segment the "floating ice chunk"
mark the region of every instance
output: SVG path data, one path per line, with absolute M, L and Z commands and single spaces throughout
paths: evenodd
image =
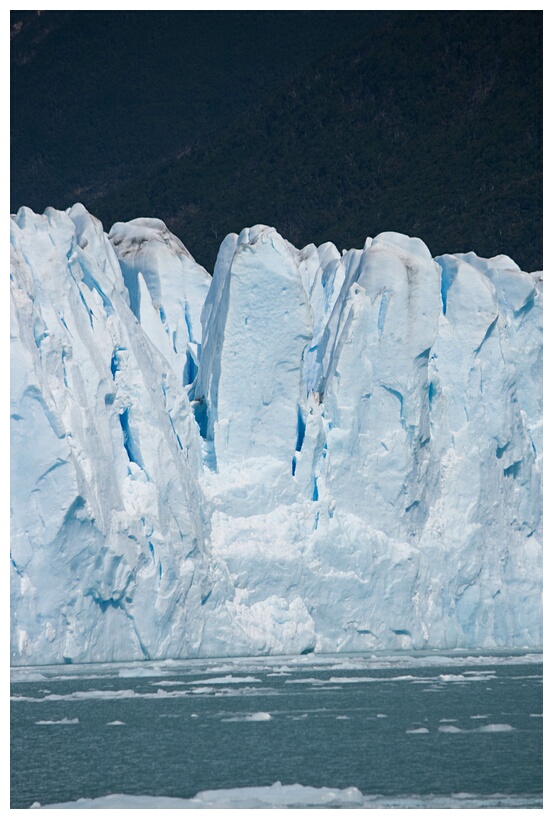
M 265 712 L 257 712 L 253 714 L 248 718 L 252 721 L 267 721 L 273 718 L 271 716 L 269 713 Z
M 206 685 L 227 684 L 256 683 L 260 683 L 261 679 L 250 676 L 240 677 L 229 675 L 226 676 L 186 682 L 187 685 L 197 685 L 201 683 Z
M 126 668 L 118 669 L 118 677 L 123 678 L 156 677 L 160 677 L 169 673 L 170 673 L 167 669 L 161 670 L 156 664 L 151 667 L 138 666 L 139 667 L 133 666 Z M 155 682 L 151 684 L 161 684 Z M 175 684 L 170 682 L 169 684 Z
M 21 702 L 26 701 L 30 702 L 61 701 L 105 700 L 140 699 L 169 698 L 181 698 L 190 696 L 190 690 L 180 690 L 168 692 L 163 689 L 159 689 L 155 692 L 140 692 L 130 689 L 123 690 L 90 690 L 78 691 L 66 694 L 48 694 L 42 697 L 35 697 L 15 694 L 10 696 L 10 700 L 14 702 Z
M 209 809 L 332 808 L 440 809 L 467 808 L 477 809 L 488 808 L 538 808 L 544 806 L 541 795 L 532 796 L 526 795 L 521 796 L 504 794 L 483 795 L 472 793 L 410 795 L 390 796 L 376 794 L 364 795 L 355 787 L 340 789 L 325 787 L 318 788 L 299 785 L 283 785 L 276 783 L 271 786 L 250 787 L 199 792 L 192 800 L 160 796 L 113 794 L 93 799 L 82 798 L 73 802 L 41 806 L 37 801 L 31 807 L 49 809 L 149 809 L 163 808 L 186 809 Z
M 379 682 L 412 681 L 418 679 L 410 675 L 399 675 L 401 676 L 383 677 L 360 676 L 358 677 L 330 677 L 328 682 L 333 683 L 350 683 Z
M 35 802 L 33 806 L 49 809 L 66 808 L 70 809 L 123 808 L 131 809 L 144 808 L 234 809 L 253 808 L 308 808 L 341 807 L 363 807 L 363 795 L 356 787 L 337 789 L 325 787 L 318 788 L 296 784 L 292 785 L 282 785 L 279 781 L 271 786 L 251 787 L 205 791 L 198 793 L 193 799 L 181 799 L 173 797 L 153 796 L 137 796 L 121 794 L 114 794 L 94 799 L 80 799 L 74 802 L 42 806 Z
M 255 712 L 255 713 L 243 715 L 239 715 L 228 718 L 224 718 L 220 721 L 225 722 L 261 722 L 270 721 L 273 717 L 267 712 Z
M 40 720 L 35 722 L 36 725 L 71 725 L 80 723 L 78 718 L 69 719 L 71 718 L 65 718 L 65 717 L 59 720 Z

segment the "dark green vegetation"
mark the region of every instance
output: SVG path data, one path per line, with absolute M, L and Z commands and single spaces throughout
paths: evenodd
M 109 227 L 114 221 L 149 215 L 163 219 L 209 270 L 225 233 L 261 222 L 272 225 L 296 245 L 331 240 L 341 247 L 362 246 L 366 236 L 390 229 L 422 237 L 433 254 L 474 250 L 484 257 L 506 252 L 525 270 L 539 269 L 542 263 L 542 12 L 477 12 L 42 12 L 13 12 L 18 31 L 12 38 L 12 210 L 26 204 L 40 211 L 50 204 L 63 209 L 79 199 Z

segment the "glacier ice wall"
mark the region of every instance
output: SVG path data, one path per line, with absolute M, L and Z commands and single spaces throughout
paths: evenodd
M 372 649 L 540 646 L 541 642 L 541 401 L 542 299 L 540 274 L 526 274 L 504 255 L 485 261 L 472 253 L 432 258 L 423 241 L 388 232 L 367 240 L 363 249 L 340 253 L 332 244 L 295 249 L 273 229 L 260 224 L 224 239 L 212 279 L 158 219 L 139 219 L 114 225 L 109 234 L 80 204 L 64 212 L 49 209 L 41 216 L 23 207 L 12 219 L 11 519 L 12 663 L 19 664 Z

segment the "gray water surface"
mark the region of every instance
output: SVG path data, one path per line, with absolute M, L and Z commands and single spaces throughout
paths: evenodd
M 430 655 L 349 655 L 183 661 L 12 669 L 11 736 L 11 808 L 27 808 L 36 802 L 46 805 L 118 794 L 190 798 L 200 791 L 294 784 L 319 788 L 356 788 L 367 797 L 432 807 L 440 796 L 469 807 L 475 797 L 491 807 L 539 807 L 542 793 L 542 667 L 540 654 Z

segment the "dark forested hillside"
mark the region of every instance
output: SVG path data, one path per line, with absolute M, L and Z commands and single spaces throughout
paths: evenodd
M 13 11 L 11 15 L 12 158 L 12 209 L 24 203 L 43 210 L 49 203 L 60 207 L 77 196 L 89 199 L 116 188 L 120 181 L 142 175 L 162 160 L 188 154 L 196 144 L 203 144 L 309 63 L 376 25 L 380 15 L 361 13 L 285 12 L 243 13 L 237 12 Z
M 474 250 L 484 257 L 507 252 L 526 270 L 542 267 L 542 16 L 540 12 L 358 12 L 272 12 L 182 13 L 192 32 L 186 50 L 176 34 L 167 40 L 161 65 L 144 44 L 144 58 L 137 57 L 136 30 L 141 13 L 113 12 L 52 12 L 52 33 L 32 47 L 33 25 L 41 32 L 42 20 L 26 18 L 12 41 L 13 174 L 12 205 L 67 207 L 78 198 L 109 227 L 112 222 L 149 214 L 163 219 L 209 270 L 225 233 L 259 222 L 273 225 L 296 245 L 332 240 L 341 247 L 362 246 L 365 237 L 389 229 L 422 237 L 434 253 Z M 52 62 L 41 82 L 48 99 L 41 118 L 24 96 L 40 101 L 40 90 L 31 88 L 41 46 L 49 41 Z M 76 74 L 79 88 L 56 95 L 56 88 Z M 67 63 L 60 67 L 56 49 L 62 40 L 68 49 Z M 149 43 L 164 41 L 157 25 L 168 34 L 160 15 Z M 128 62 L 121 66 L 113 52 L 118 39 Z M 183 60 L 194 67 L 193 76 L 183 76 Z M 67 45 L 69 24 L 77 40 Z

